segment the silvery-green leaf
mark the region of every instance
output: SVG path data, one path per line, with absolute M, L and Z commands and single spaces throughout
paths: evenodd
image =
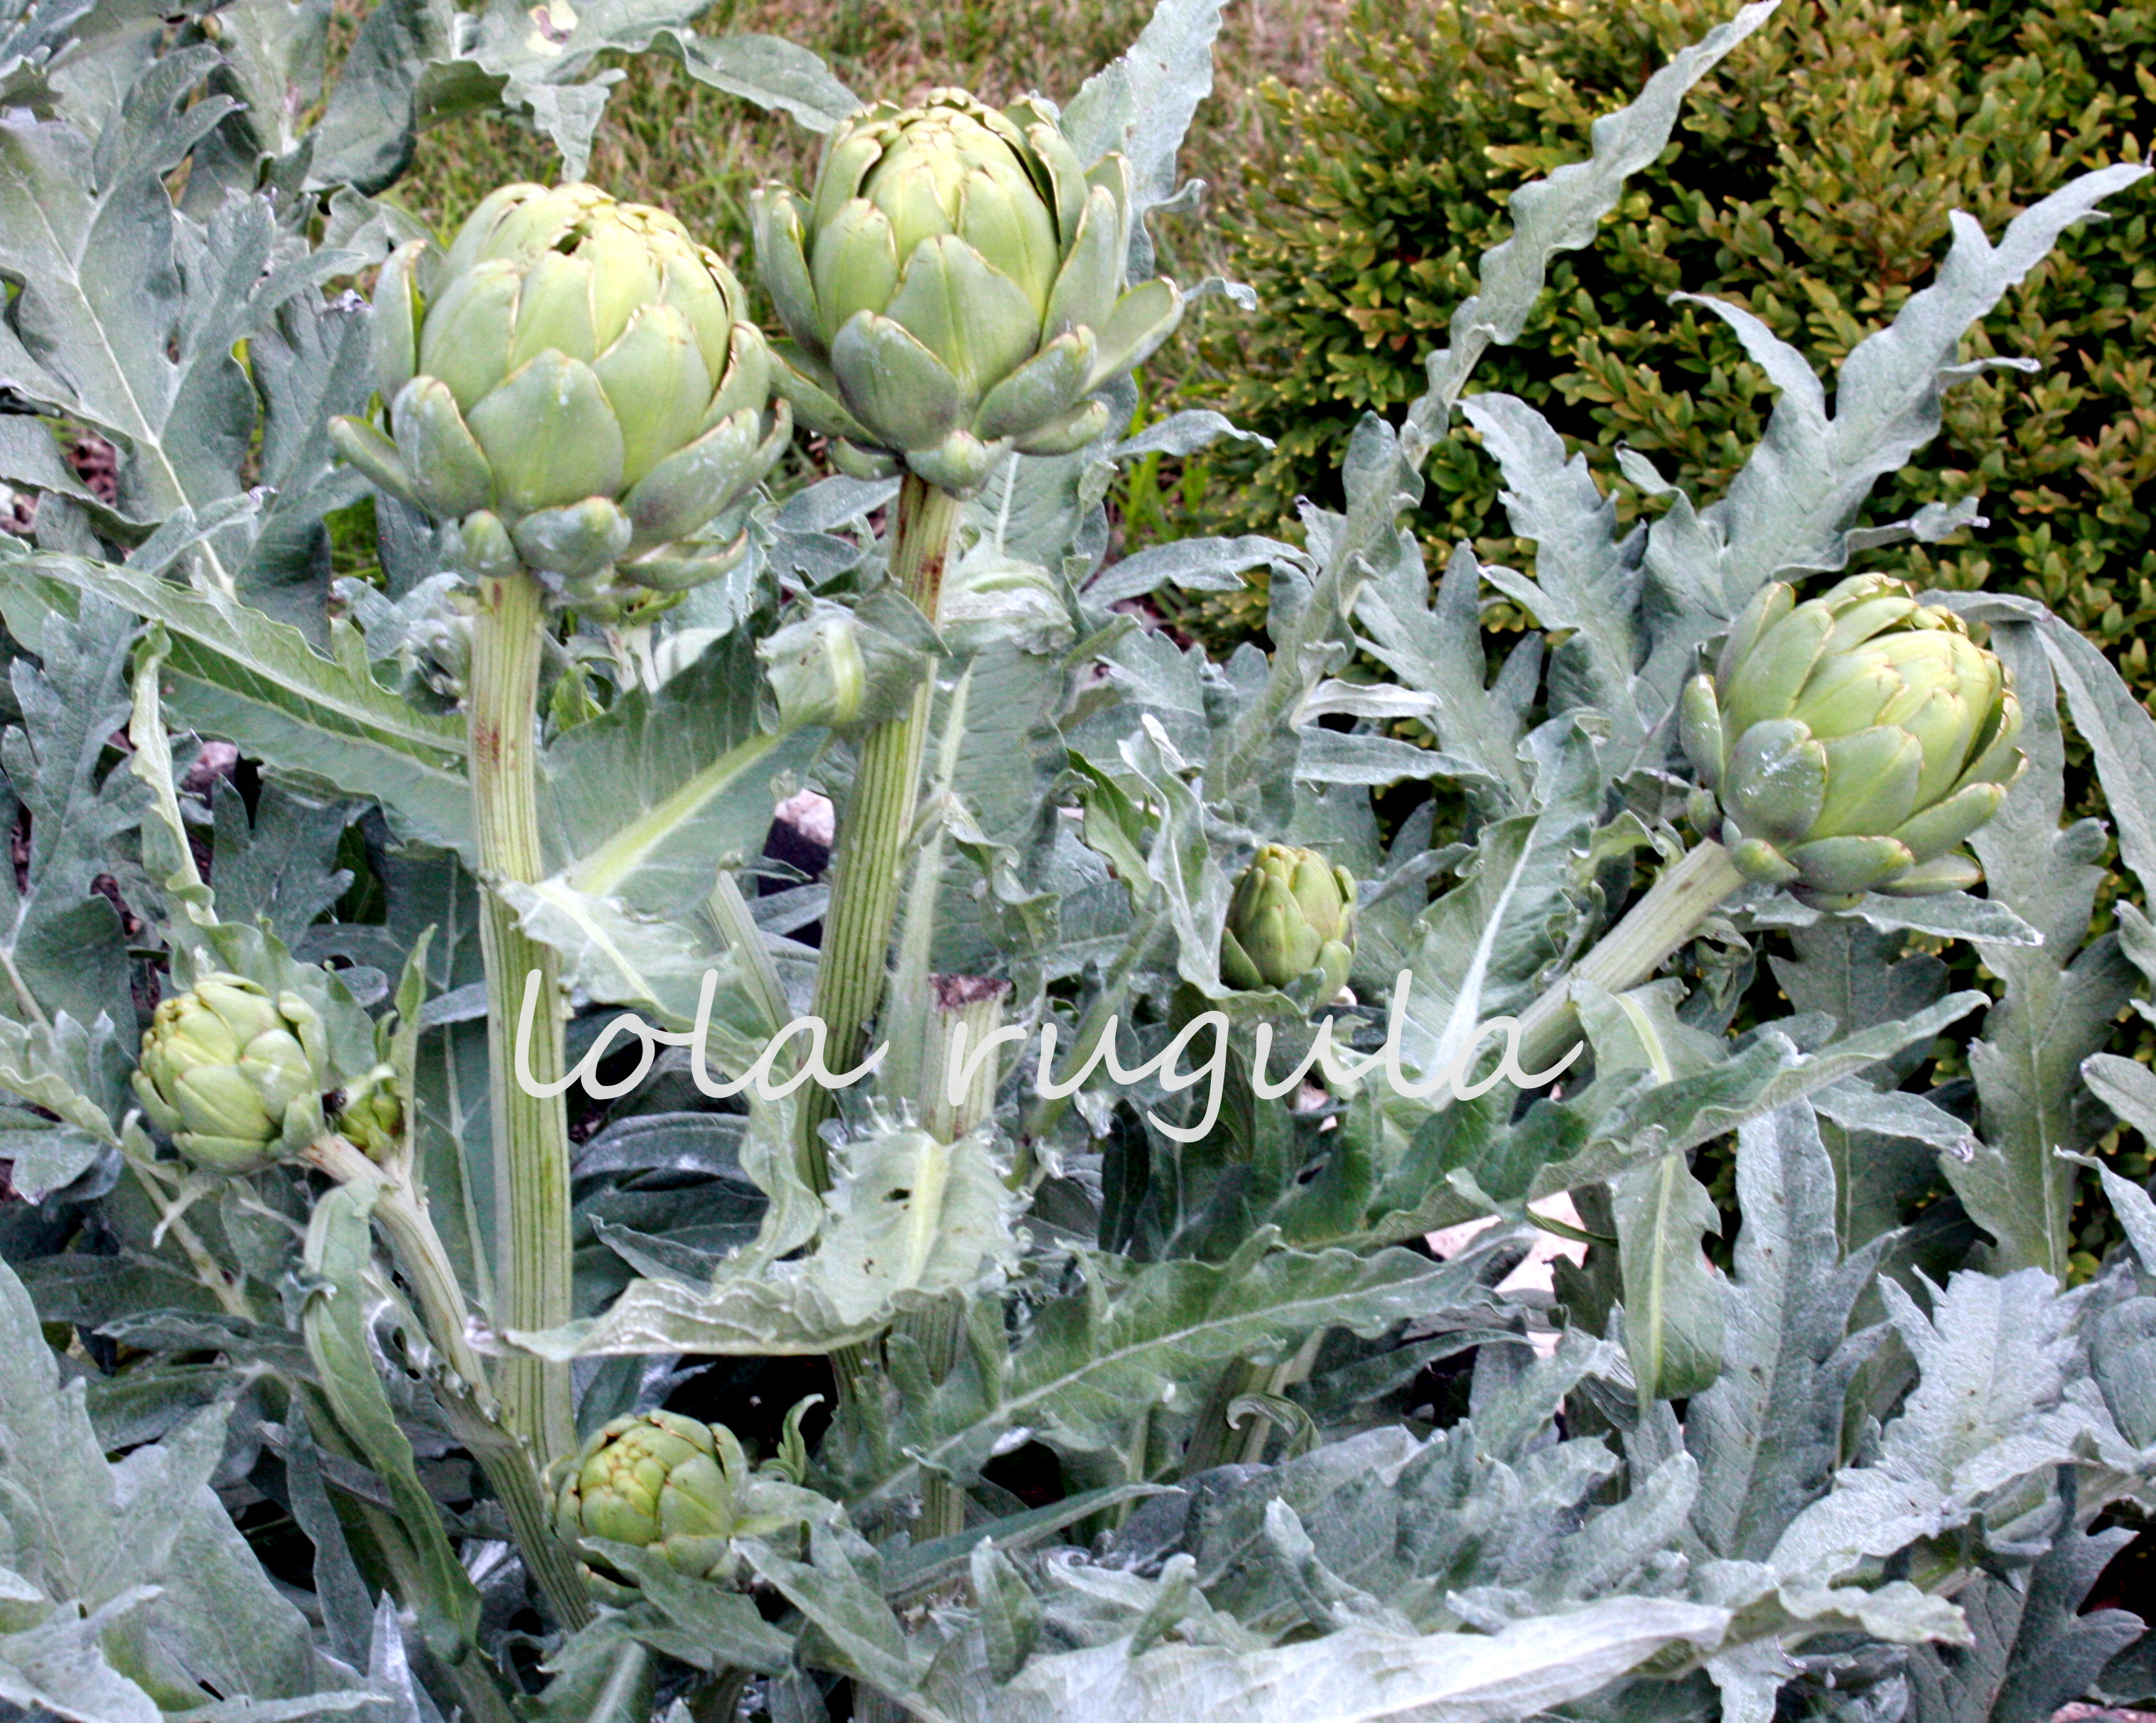
M 1698 301 L 1728 321 L 1780 390 L 1765 436 L 1724 497 L 1702 515 L 1727 541 L 1718 559 L 1726 601 L 1734 608 L 1779 569 L 1841 567 L 1841 535 L 1876 479 L 1898 468 L 1938 429 L 1941 383 L 1953 380 L 1962 334 L 2045 257 L 2060 235 L 2149 171 L 2138 165 L 2122 164 L 2081 175 L 2015 217 L 1994 247 L 1974 219 L 1958 211 L 1952 218 L 1953 244 L 1933 280 L 1904 302 L 1893 323 L 1853 347 L 1836 373 L 1832 417 L 1809 363 L 1742 308 L 1712 301 Z
M 1128 279 L 1137 281 L 1153 274 L 1153 249 L 1144 215 L 1178 195 L 1176 159 L 1198 106 L 1212 90 L 1212 49 L 1220 25 L 1221 0 L 1158 0 L 1152 16 L 1131 49 L 1091 77 L 1070 100 L 1061 125 L 1082 167 L 1091 167 L 1111 152 L 1122 153 L 1130 163 L 1132 223 Z
M 1724 1285 L 1705 1258 L 1702 1234 L 1719 1229 L 1718 1216 L 1704 1187 L 1693 1177 L 1681 1153 L 1668 1152 L 1627 1170 L 1612 1186 L 1625 1305 L 1625 1336 L 1641 1402 L 1689 1397 L 1709 1386 L 1722 1370 Z
M 716 868 L 734 867 L 759 852 L 776 804 L 794 791 L 818 738 L 767 733 L 761 726 L 757 702 L 763 679 L 751 640 L 730 635 L 653 694 L 633 688 L 603 716 L 571 729 L 548 748 L 544 768 L 547 793 L 542 815 L 554 853 L 567 862 L 564 882 L 578 892 L 614 898 L 629 910 L 647 913 L 686 911 L 703 900 Z
M 1701 1484 L 1692 1520 L 1702 1539 L 1720 1556 L 1746 1561 L 1763 1561 L 1791 1520 L 1825 1489 L 1842 1453 L 1842 1432 L 1849 1384 L 1881 1335 L 1848 1333 L 1851 1314 L 1886 1245 L 1881 1237 L 1843 1260 L 1837 1227 L 1835 1172 L 1808 1108 L 1800 1102 L 1743 1125 L 1738 1137 L 1738 1198 L 1743 1217 L 1735 1247 L 1734 1273 L 1726 1292 L 1722 1373 L 1687 1409 L 1684 1440 L 1701 1464 Z
M 1065 1452 L 1101 1453 L 1118 1448 L 1131 1422 L 1158 1402 L 1182 1403 L 1230 1357 L 1274 1358 L 1317 1329 L 1342 1327 L 1368 1334 L 1398 1320 L 1482 1303 L 1481 1263 L 1471 1254 L 1440 1265 L 1396 1249 L 1363 1258 L 1348 1252 L 1269 1252 L 1262 1232 L 1222 1264 L 1176 1260 L 1137 1268 L 1103 1258 L 1081 1258 L 1084 1287 L 1039 1312 L 1029 1333 L 993 1380 L 954 1376 L 927 1402 L 903 1408 L 894 1447 L 923 1466 L 964 1476 L 987 1461 L 1007 1432 L 1023 1426 Z M 910 1466 L 886 1489 L 916 1475 Z
M 2133 1613 L 2115 1608 L 2083 1609 L 2107 1565 L 2126 1541 L 2123 1527 L 2091 1534 L 2073 1523 L 2069 1504 L 2066 1520 L 2025 1576 L 1980 1576 L 1956 1597 L 1973 1629 L 1971 1648 L 1958 1653 L 1919 1648 L 1909 1662 L 1911 1723 L 2042 1723 L 2089 1690 L 2112 1658 L 2138 1637 L 2143 1623 Z
M 1240 589 L 1247 570 L 1301 558 L 1292 547 L 1263 536 L 1251 535 L 1234 538 L 1188 538 L 1147 548 L 1107 567 L 1084 589 L 1086 601 L 1106 608 L 1127 599 L 1146 596 L 1164 584 L 1186 591 Z
M 1473 860 L 1459 869 L 1463 881 L 1423 913 L 1408 953 L 1413 988 L 1403 1021 L 1402 1066 L 1425 1083 L 1460 1055 L 1481 1023 L 1500 1015 L 1516 1014 L 1531 1000 L 1545 971 L 1565 953 L 1578 925 L 1585 885 L 1581 867 L 1599 793 L 1588 737 L 1575 730 L 1563 738 L 1538 809 L 1483 826 Z M 1442 1091 L 1426 1105 L 1442 1105 L 1450 1098 Z
M 33 635 L 43 666 L 18 656 L 10 675 L 21 723 L 0 737 L 0 767 L 4 767 L 3 807 L 11 820 L 26 819 L 30 829 L 23 872 L 0 870 L 0 1012 L 34 1036 L 47 1032 L 63 1014 L 81 1024 L 131 1021 L 126 939 L 114 906 L 93 890 L 96 878 L 124 872 L 116 844 L 141 816 L 141 789 L 126 771 L 100 771 L 110 735 L 126 723 L 125 662 L 135 627 L 124 613 L 103 603 L 90 603 L 79 620 L 50 612 Z
M 1614 1598 L 1558 1614 L 1517 1622 L 1492 1634 L 1446 1633 L 1419 1637 L 1362 1626 L 1262 1651 L 1239 1651 L 1215 1644 L 1177 1643 L 1141 1651 L 1130 1641 L 1036 1658 L 1001 1689 L 988 1684 L 980 1665 L 954 1662 L 928 1692 L 947 1715 L 967 1723 L 1137 1723 L 1160 1717 L 1230 1716 L 1252 1723 L 1358 1723 L 1389 1717 L 1442 1723 L 1495 1723 L 1540 1712 L 1586 1695 L 1666 1649 L 1710 1648 L 1720 1638 L 1727 1612 L 1671 1599 Z
M 1428 721 L 1446 756 L 1462 761 L 1475 780 L 1471 791 L 1502 794 L 1508 812 L 1524 804 L 1528 787 L 1518 748 L 1528 707 L 1537 696 L 1542 656 L 1540 636 L 1532 634 L 1515 651 L 1493 686 L 1484 687 L 1485 662 L 1478 601 L 1482 568 L 1471 546 L 1458 546 L 1433 595 L 1418 553 L 1400 556 L 1384 576 L 1363 589 L 1355 609 L 1368 651 L 1389 668 L 1407 688 L 1429 695 L 1434 708 Z
M 1179 411 L 1151 424 L 1114 445 L 1109 457 L 1118 461 L 1156 453 L 1179 456 L 1187 456 L 1224 438 L 1255 444 L 1267 450 L 1274 446 L 1270 439 L 1236 426 L 1219 413 L 1204 409 Z M 1203 291 L 1203 287 L 1188 291 L 1186 298 L 1194 297 Z
M 348 628 L 332 629 L 333 659 L 312 650 L 296 630 L 213 592 L 191 589 L 118 568 L 64 557 L 43 556 L 0 563 L 0 584 L 49 582 L 110 601 L 165 625 L 173 637 L 167 707 L 174 717 L 207 735 L 233 739 L 254 757 L 299 779 L 380 800 L 398 825 L 453 849 L 470 848 L 470 795 L 461 766 L 465 741 L 462 724 L 429 714 L 391 694 L 373 679 L 360 636 Z
M 1513 532 L 1536 543 L 1535 581 L 1494 567 L 1487 571 L 1493 584 L 1526 606 L 1543 630 L 1569 635 L 1552 654 L 1552 713 L 1590 707 L 1611 721 L 1613 771 L 1621 776 L 1664 715 L 1652 692 L 1639 687 L 1635 668 L 1642 655 L 1637 612 L 1645 533 L 1636 527 L 1620 537 L 1614 502 L 1601 493 L 1582 455 L 1567 459 L 1563 440 L 1538 412 L 1510 395 L 1490 392 L 1469 398 L 1461 409 L 1502 467 L 1507 488 L 1502 496 Z
M 1004 1170 L 977 1136 L 945 1145 L 918 1129 L 886 1131 L 834 1152 L 836 1176 L 816 1243 L 808 1254 L 783 1263 L 721 1264 L 706 1287 L 687 1286 L 676 1280 L 636 1280 L 597 1321 L 545 1335 L 515 1334 L 516 1342 L 555 1357 L 660 1352 L 762 1355 L 821 1355 L 865 1340 L 887 1324 L 904 1306 L 950 1291 L 978 1292 L 1015 1263 L 1014 1201 L 1003 1182 Z
M 1830 1583 L 1865 1556 L 1882 1556 L 1967 1522 L 1987 1493 L 2064 1463 L 2091 1429 L 2089 1413 L 2066 1398 L 2066 1389 L 2082 1368 L 2072 1323 L 2081 1297 L 2061 1293 L 2043 1270 L 2030 1268 L 1998 1278 L 1968 1271 L 1953 1275 L 1926 1314 L 1892 1279 L 1879 1283 L 1892 1319 L 1915 1361 L 1919 1378 L 1899 1413 L 1888 1423 L 1871 1460 L 1836 1473 L 1831 1491 L 1795 1515 L 1766 1559 L 1784 1576 Z
M 1974 1217 L 1998 1239 L 2002 1264 L 2037 1265 L 2063 1277 L 2069 1252 L 2075 1174 L 2053 1151 L 2086 1151 L 2100 1124 L 2080 1095 L 2080 1064 L 2109 1038 L 2112 1017 L 2128 1003 L 2136 975 L 2112 933 L 2083 944 L 2102 870 L 2096 865 L 2104 841 L 2098 822 L 2082 820 L 2062 830 L 2064 745 L 2048 662 L 2028 624 L 2002 621 L 1993 625 L 1993 646 L 2014 673 L 2026 718 L 2021 743 L 2030 763 L 1994 819 L 1972 840 L 1994 896 L 2004 900 L 2043 935 L 2041 947 L 1979 944 L 1986 964 L 2004 980 L 2005 991 L 1968 1056 L 1978 1088 L 1980 1143 L 1969 1162 L 1948 1160 L 1943 1170 Z
M 1578 1099 L 1539 1103 L 1555 1119 L 1540 1146 L 1570 1151 L 1533 1170 L 1522 1196 L 1530 1201 L 1610 1177 L 1657 1156 L 1667 1147 L 1684 1151 L 1930 1040 L 1942 1030 L 1985 1002 L 1987 996 L 1973 990 L 1956 993 L 1904 1019 L 1885 1022 L 1807 1053 L 1773 1025 L 1756 1030 L 1750 1045 L 1708 1070 L 1661 1084 L 1622 1076 L 1623 1091 L 1613 1097 L 1598 1097 L 1599 1083 Z
M 1870 1072 L 1822 1089 L 1813 1098 L 1824 1116 L 1819 1128 L 1833 1168 L 1837 1235 L 1845 1252 L 1897 1226 L 1906 1205 L 1919 1197 L 1936 1177 L 1936 1159 L 1894 1135 L 1903 1123 L 1921 1128 L 1914 1140 L 1958 1152 L 1968 1150 L 1966 1126 L 1944 1137 L 1950 1119 L 1931 1118 L 1928 1103 L 1898 1090 L 1927 1051 L 1912 1043 Z M 1825 915 L 1789 934 L 1794 956 L 1770 958 L 1772 973 L 1797 1011 L 1824 1012 L 1843 1031 L 1862 1030 L 1902 1019 L 1935 1003 L 1945 992 L 1949 974 L 1943 961 L 1923 952 L 1902 954 L 1902 939 L 1875 930 L 1865 918 Z
M 2081 1070 L 2092 1091 L 2126 1123 L 2144 1134 L 2156 1133 L 2156 1077 L 2138 1062 L 2101 1052 L 2084 1061 Z M 2144 1189 L 2129 1181 L 2093 1157 L 2084 1157 L 2085 1163 L 2095 1166 L 2114 1213 L 2146 1272 L 2156 1276 L 2156 1203 Z
M 285 299 L 311 289 L 338 260 L 317 255 L 270 267 L 276 227 L 266 198 L 236 198 L 212 214 L 208 233 L 173 209 L 159 179 L 234 108 L 231 95 L 187 96 L 218 57 L 199 46 L 169 54 L 151 64 L 105 133 L 93 140 L 65 120 L 30 121 L 15 130 L 0 168 L 0 268 L 27 286 L 18 322 L 44 374 L 67 381 L 46 405 L 95 426 L 121 449 L 120 512 L 151 527 L 184 506 L 200 510 L 243 491 L 239 470 L 257 413 L 253 392 L 231 349 Z M 232 592 L 248 538 L 243 530 L 199 545 L 195 552 L 212 583 Z

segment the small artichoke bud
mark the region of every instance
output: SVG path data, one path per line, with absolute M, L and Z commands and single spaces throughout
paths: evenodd
M 385 1083 L 378 1081 L 361 1087 L 346 1096 L 330 1121 L 332 1127 L 372 1160 L 383 1163 L 394 1153 L 403 1126 L 403 1109 L 393 1091 Z
M 486 578 L 526 568 L 545 579 L 562 602 L 612 614 L 615 564 L 631 559 L 721 573 L 717 546 L 681 555 L 676 548 L 746 500 L 779 456 L 791 432 L 790 408 L 771 399 L 768 352 L 726 265 L 663 210 L 616 201 L 588 185 L 504 187 L 480 203 L 445 252 L 423 239 L 400 249 L 382 268 L 376 292 L 372 352 L 386 422 L 339 418 L 330 428 L 337 451 L 374 481 L 453 529 L 445 540 L 467 574 Z M 653 581 L 627 581 L 644 594 Z
M 811 599 L 803 612 L 757 645 L 778 702 L 782 727 L 790 729 L 815 723 L 841 731 L 885 722 L 899 716 L 928 670 L 936 639 L 917 612 L 891 594 L 875 594 L 852 609 L 827 599 Z
M 774 349 L 774 383 L 803 423 L 834 438 L 834 460 L 844 471 L 865 474 L 898 465 L 957 496 L 977 491 L 1005 450 L 1061 455 L 1085 446 L 1109 426 L 1099 390 L 1146 359 L 1172 332 L 1183 310 L 1179 291 L 1163 277 L 1124 287 L 1132 219 L 1130 164 L 1117 153 L 1084 167 L 1047 108 L 1027 100 L 999 112 L 948 88 L 906 110 L 887 104 L 862 111 L 829 135 L 812 198 L 769 187 L 754 194 L 752 216 L 760 272 L 793 341 Z
M 214 973 L 159 1004 L 144 1038 L 134 1088 L 149 1117 L 168 1133 L 183 1157 L 203 1170 L 238 1176 L 257 1171 L 279 1160 L 289 1108 L 322 1091 L 319 1018 L 295 994 L 272 996 L 259 984 L 236 975 Z
M 1356 887 L 1352 874 L 1312 851 L 1279 845 L 1265 845 L 1238 880 L 1229 904 L 1221 944 L 1220 972 L 1230 985 L 1248 990 L 1287 988 L 1306 975 L 1317 976 L 1320 998 L 1330 1000 L 1347 984 L 1355 942 Z
M 831 1515 L 833 1504 L 792 1481 L 752 1468 L 738 1438 L 730 1430 L 664 1410 L 612 1420 L 585 1445 L 567 1468 L 557 1491 L 554 1518 L 558 1535 L 572 1546 L 593 1540 L 647 1550 L 688 1576 L 729 1584 L 738 1572 L 732 1540 L 740 1536 L 770 1537 Z
M 1702 785 L 1718 799 L 1721 836 L 1738 870 L 1758 883 L 1784 887 L 1817 908 L 1851 908 L 1871 892 L 1910 897 L 1967 888 L 1981 880 L 1980 869 L 1958 846 L 1993 815 L 2026 763 L 2017 744 L 2023 718 L 2007 670 L 1994 655 L 1975 645 L 1952 611 L 1919 604 L 1912 587 L 1881 574 L 1847 578 L 1816 599 L 1798 603 L 1789 585 L 1770 583 L 1733 623 L 1713 674 L 1696 676 L 1680 702 L 1680 738 Z

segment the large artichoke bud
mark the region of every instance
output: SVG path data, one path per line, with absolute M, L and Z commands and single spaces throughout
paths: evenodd
M 1910 897 L 1969 887 L 1982 877 L 1977 862 L 1957 847 L 1991 816 L 2026 763 L 2016 744 L 2023 717 L 2005 666 L 1969 639 L 1964 623 L 1948 609 L 1920 604 L 1908 584 L 1882 575 L 1858 575 L 1800 604 L 1789 584 L 1769 584 L 1732 625 L 1714 674 L 1697 676 L 1681 698 L 1682 742 L 1703 784 L 1718 797 L 1732 864 L 1753 882 L 1789 887 L 1803 901 L 1822 908 L 1851 908 L 1871 891 Z
M 201 1170 L 238 1176 L 260 1170 L 280 1159 L 288 1113 L 296 1103 L 319 1099 L 324 1086 L 319 1016 L 305 1002 L 290 992 L 273 998 L 259 984 L 234 975 L 212 974 L 158 1004 L 144 1038 L 133 1087 L 146 1114 L 170 1134 L 182 1155 Z
M 1347 981 L 1355 943 L 1356 887 L 1352 874 L 1312 851 L 1280 845 L 1265 845 L 1235 883 L 1222 937 L 1220 964 L 1223 978 L 1240 990 L 1284 989 L 1308 974 L 1319 977 L 1319 998 L 1333 998 Z
M 352 417 L 331 422 L 337 450 L 377 483 L 455 527 L 466 571 L 485 575 L 526 566 L 574 600 L 603 604 L 627 589 L 675 593 L 722 573 L 742 552 L 747 534 L 731 517 L 778 457 L 791 431 L 788 409 L 771 408 L 767 347 L 744 312 L 742 289 L 723 262 L 663 210 L 616 201 L 590 186 L 512 184 L 492 193 L 470 216 L 445 253 L 423 239 L 404 245 L 385 263 L 374 296 L 374 359 L 389 433 Z
M 848 120 L 828 140 L 812 200 L 777 187 L 757 192 L 752 208 L 759 270 L 793 342 L 779 346 L 774 381 L 803 423 L 833 437 L 838 463 L 859 473 L 886 470 L 895 457 L 925 481 L 962 496 L 978 488 L 1003 450 L 1064 454 L 1087 444 L 1107 426 L 1107 408 L 1090 396 L 1147 357 L 1171 332 L 1182 311 L 1179 291 L 1163 278 L 1123 289 L 1132 223 L 1130 167 L 1117 153 L 1085 170 L 1046 107 L 1029 100 L 999 113 L 949 88 L 909 110 L 881 104 Z
M 556 1528 L 572 1546 L 590 1539 L 650 1551 L 678 1571 L 698 1578 L 728 1582 L 737 1570 L 731 1541 L 740 1535 L 768 1536 L 829 1514 L 829 1501 L 786 1479 L 756 1472 L 732 1431 L 673 1412 L 656 1411 L 613 1419 L 585 1445 L 567 1467 L 557 1495 Z

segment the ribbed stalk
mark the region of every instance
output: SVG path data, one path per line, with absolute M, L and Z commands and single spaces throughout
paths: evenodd
M 993 1111 L 1002 1067 L 998 1053 L 979 1060 L 956 1101 L 951 1098 L 951 1071 L 964 1059 L 971 1059 L 1002 1025 L 1011 985 L 1007 981 L 985 977 L 938 975 L 931 978 L 932 1000 L 921 1098 L 923 1126 L 942 1143 L 955 1143 L 986 1121 Z M 912 1339 L 931 1380 L 942 1382 L 957 1365 L 963 1335 L 966 1299 L 955 1293 L 901 1318 L 897 1330 Z M 924 1476 L 921 1510 L 912 1530 L 916 1544 L 960 1533 L 965 1529 L 965 1492 L 946 1477 L 932 1473 Z
M 481 934 L 488 995 L 488 1044 L 496 1206 L 497 1328 L 526 1330 L 557 1328 L 572 1318 L 569 1152 L 563 1100 L 531 1095 L 515 1078 L 512 1062 L 519 1010 L 529 975 L 539 975 L 539 1004 L 529 1042 L 529 1070 L 537 1083 L 558 1083 L 564 1067 L 563 1030 L 557 1006 L 559 966 L 553 950 L 525 935 L 512 909 L 491 887 L 497 880 L 533 883 L 544 876 L 536 805 L 537 682 L 546 640 L 544 603 L 537 584 L 521 573 L 480 579 L 474 617 L 468 721 L 477 844 L 483 876 Z M 508 1427 L 527 1444 L 540 1470 L 575 1445 L 569 1366 L 526 1355 L 505 1359 L 498 1383 Z
M 1573 970 L 1558 978 L 1519 1020 L 1518 1064 L 1525 1071 L 1540 1071 L 1577 1040 L 1580 1029 L 1570 992 L 1574 983 L 1585 980 L 1613 994 L 1626 990 L 1649 979 L 1744 882 L 1720 843 L 1707 839 L 1663 871 L 1651 888 Z
M 896 907 L 909 856 L 908 846 L 932 690 L 932 676 L 917 690 L 906 715 L 871 729 L 861 744 L 854 786 L 838 839 L 813 1009 L 827 1029 L 829 1068 L 840 1072 L 857 1062 L 882 993 Z M 899 496 L 890 564 L 891 579 L 933 624 L 937 620 L 944 569 L 961 507 L 957 500 L 908 473 Z M 799 1151 L 803 1177 L 819 1191 L 829 1188 L 828 1155 L 819 1128 L 836 1114 L 836 1095 L 812 1083 L 803 1091 Z
M 308 1162 L 341 1183 L 372 1190 L 372 1216 L 388 1237 L 434 1347 L 465 1387 L 460 1401 L 453 1390 L 444 1393 L 444 1404 L 485 1473 L 509 1520 L 526 1566 L 560 1626 L 572 1630 L 593 1619 L 593 1610 L 578 1564 L 555 1535 L 540 1481 L 522 1446 L 503 1430 L 488 1367 L 470 1343 L 469 1311 L 455 1272 L 424 1202 L 405 1180 L 376 1164 L 345 1139 L 332 1135 L 311 1145 Z

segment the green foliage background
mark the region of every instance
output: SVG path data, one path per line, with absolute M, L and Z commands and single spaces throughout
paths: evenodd
M 1615 450 L 1627 445 L 1703 501 L 1717 496 L 1761 428 L 1773 392 L 1723 324 L 1666 299 L 1680 286 L 1742 302 L 1820 365 L 1831 364 L 1927 280 L 1958 208 L 1991 231 L 2078 170 L 2144 156 L 2156 126 L 2156 5 L 2064 0 L 1918 1 L 1789 0 L 1773 25 L 1747 41 L 1693 93 L 1671 148 L 1632 185 L 1594 249 L 1566 256 L 1520 343 L 1491 353 L 1473 387 L 1513 392 L 1544 409 L 1630 512 L 1654 507 L 1617 470 Z M 1505 196 L 1573 153 L 1592 121 L 1727 10 L 1718 0 L 1520 0 L 1501 8 L 1437 3 L 1403 8 L 1360 0 L 1311 88 L 1270 90 L 1281 127 L 1301 138 L 1254 215 L 1229 220 L 1234 260 L 1261 296 L 1255 320 L 1209 315 L 1202 373 L 1185 379 L 1182 405 L 1205 400 L 1277 441 L 1270 455 L 1222 446 L 1164 476 L 1162 521 L 1168 532 L 1281 530 L 1302 493 L 1326 501 L 1352 427 L 1364 409 L 1394 413 L 1424 387 L 1418 357 L 1471 287 L 1474 258 L 1505 233 Z M 2145 627 L 2155 615 L 2156 258 L 2145 187 L 2124 200 L 2128 214 L 2071 235 L 1969 342 L 1969 353 L 2032 359 L 2040 374 L 1982 376 L 1948 394 L 1944 435 L 1872 497 L 1871 519 L 1894 520 L 1921 503 L 1982 491 L 1992 522 L 1943 546 L 1894 552 L 1920 579 L 2035 596 L 2106 645 L 2138 692 L 2152 686 Z M 1472 537 L 1486 557 L 1520 563 L 1527 549 L 1505 536 L 1494 466 L 1459 446 L 1434 462 L 1420 529 L 1433 546 Z M 1179 618 L 1219 647 L 1262 626 L 1263 588 L 1193 602 Z

